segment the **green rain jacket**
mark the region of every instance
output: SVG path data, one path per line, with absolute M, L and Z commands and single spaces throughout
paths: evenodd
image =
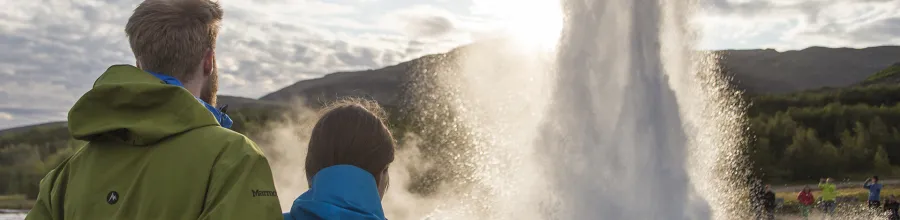
M 822 190 L 821 197 L 823 201 L 835 201 L 837 196 L 836 187 L 836 185 L 832 183 L 819 183 L 818 187 Z
M 149 219 L 179 220 L 184 219 L 213 219 L 218 220 L 243 219 L 283 219 L 270 168 L 264 155 L 252 141 L 242 135 L 219 126 L 213 115 L 184 88 L 168 85 L 152 75 L 132 66 L 121 65 L 110 67 L 95 83 L 92 89 L 81 97 L 69 112 L 68 125 L 72 137 L 89 142 L 44 177 L 40 184 L 40 191 L 35 205 L 25 219 L 84 220 L 120 219 L 138 220 Z

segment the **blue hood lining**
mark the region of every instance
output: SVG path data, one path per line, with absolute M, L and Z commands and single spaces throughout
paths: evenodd
M 210 111 L 222 127 L 231 129 L 233 123 L 232 119 L 226 114 L 222 110 L 218 109 L 199 98 L 195 97 L 198 101 L 206 107 L 208 111 Z M 147 71 L 149 73 L 169 85 L 172 85 L 184 88 L 184 85 L 177 79 L 171 76 L 166 75 Z
M 374 177 L 368 172 L 360 168 L 350 165 L 336 165 L 320 170 L 313 178 L 310 189 L 295 200 L 289 212 L 284 214 L 285 220 L 328 219 L 358 219 L 385 220 L 381 199 Z

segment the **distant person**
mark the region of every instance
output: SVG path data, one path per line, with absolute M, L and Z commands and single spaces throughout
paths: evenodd
M 772 190 L 770 185 L 766 185 L 765 187 L 765 191 L 763 199 L 763 205 L 765 213 L 765 219 L 770 220 L 774 220 L 774 212 L 777 205 L 776 202 L 776 195 Z
M 799 194 L 798 193 L 797 199 L 800 204 L 801 214 L 804 218 L 804 219 L 808 219 L 810 212 L 811 209 L 815 202 L 815 199 L 809 187 L 808 186 L 804 186 L 804 187 Z
M 823 204 L 822 203 L 824 213 L 827 215 L 831 215 L 834 213 L 836 206 L 836 198 L 837 196 L 836 185 L 832 183 L 832 178 L 821 178 L 818 187 L 822 190 L 821 196 Z
M 881 206 L 880 197 L 880 193 L 884 185 L 878 183 L 878 176 L 874 176 L 869 179 L 868 178 L 862 186 L 869 191 L 868 202 L 868 206 L 871 208 L 877 208 Z
M 753 187 L 750 187 L 751 191 L 752 203 L 752 210 L 755 215 L 755 219 L 764 219 L 766 215 L 765 202 L 766 198 L 766 191 L 767 193 L 766 186 L 768 185 L 757 184 L 753 184 Z
M 123 65 L 110 66 L 94 83 L 93 87 L 78 100 L 68 113 L 68 126 L 71 136 L 88 143 L 43 178 L 36 203 L 27 216 L 28 220 L 61 219 L 200 219 L 204 220 L 283 219 L 267 159 L 256 145 L 246 137 L 227 128 L 232 124 L 227 115 L 215 108 L 218 81 L 215 58 L 215 44 L 223 11 L 217 1 L 203 0 L 148 0 L 139 4 L 127 22 L 125 29 L 137 66 Z
M 383 122 L 382 111 L 375 102 L 353 101 L 344 101 L 327 108 L 313 129 L 308 145 L 305 170 L 310 189 L 295 200 L 289 212 L 284 214 L 284 219 L 291 220 L 321 219 L 328 220 L 337 219 L 384 220 L 385 218 L 381 201 L 387 189 L 389 181 L 388 170 L 389 164 L 394 160 L 395 142 L 390 132 Z
M 889 218 L 891 220 L 900 220 L 900 215 L 898 215 L 898 209 L 900 209 L 900 203 L 899 203 L 894 195 L 890 195 L 888 199 L 885 202 L 883 207 L 886 212 L 888 212 Z

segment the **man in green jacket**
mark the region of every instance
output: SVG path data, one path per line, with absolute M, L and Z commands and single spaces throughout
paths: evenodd
M 836 186 L 831 178 L 821 178 L 818 186 L 822 191 L 821 195 L 820 195 L 822 199 L 824 212 L 828 215 L 833 214 L 836 207 L 836 199 L 837 195 Z
M 137 66 L 123 65 L 112 66 L 95 81 L 93 88 L 81 97 L 68 113 L 70 135 L 88 143 L 45 176 L 40 184 L 40 191 L 35 206 L 27 215 L 28 220 L 49 219 L 84 220 L 107 219 L 217 219 L 283 219 L 270 168 L 264 155 L 254 143 L 242 135 L 229 130 L 230 118 L 214 107 L 217 86 L 214 50 L 222 10 L 218 3 L 208 0 L 146 0 L 135 9 L 125 28 L 137 62 Z

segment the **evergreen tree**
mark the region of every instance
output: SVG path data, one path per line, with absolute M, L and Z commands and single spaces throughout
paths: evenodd
M 874 156 L 873 165 L 875 172 L 883 176 L 892 174 L 892 170 L 891 165 L 887 156 L 887 154 L 883 147 L 880 144 L 877 151 Z

